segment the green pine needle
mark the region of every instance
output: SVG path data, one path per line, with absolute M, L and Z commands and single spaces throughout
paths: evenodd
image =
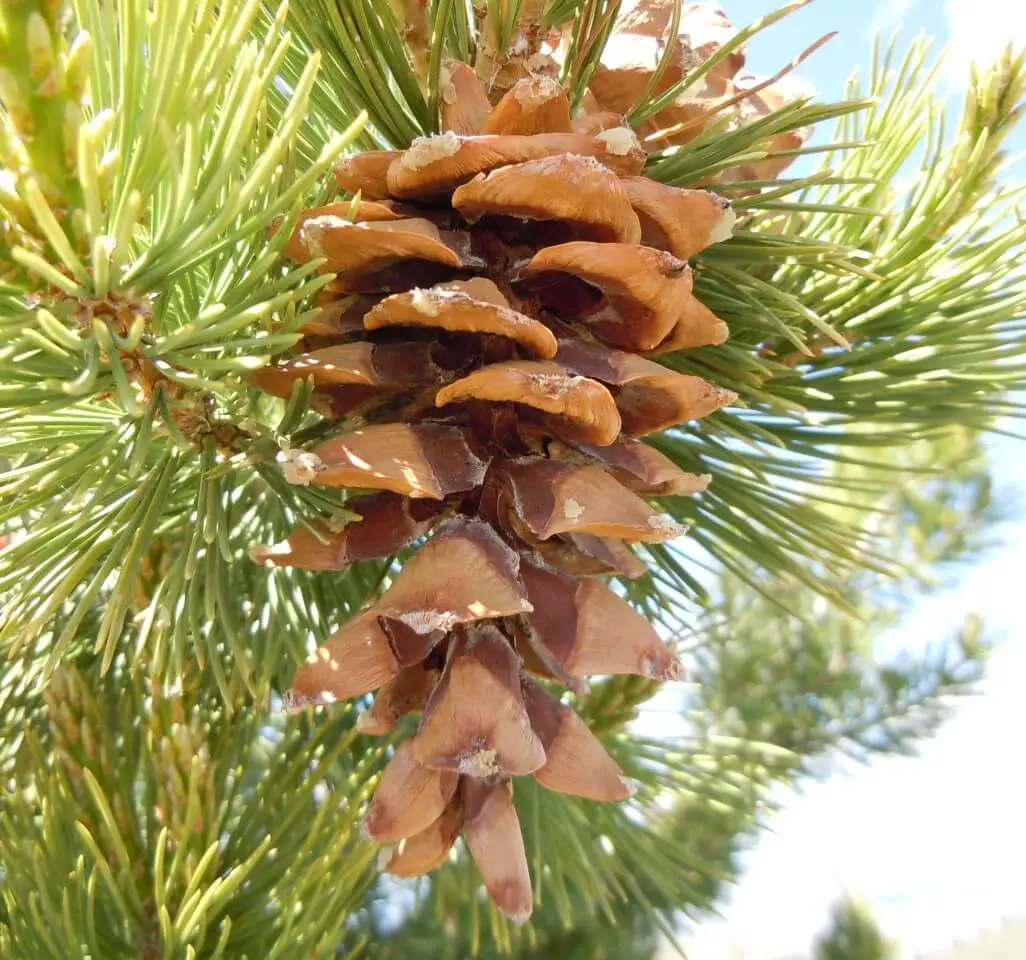
M 1001 417 L 1019 416 L 1026 371 L 1026 236 L 1019 188 L 1007 181 L 1002 143 L 1021 117 L 1026 68 L 1012 51 L 972 79 L 957 129 L 947 131 L 926 44 L 875 50 L 868 86 L 837 104 L 797 103 L 732 130 L 713 123 L 687 145 L 652 154 L 647 173 L 668 184 L 704 185 L 724 171 L 778 157 L 820 158 L 820 170 L 787 179 L 722 182 L 741 219 L 733 237 L 695 258 L 695 292 L 731 329 L 729 342 L 660 359 L 738 393 L 736 406 L 650 439 L 685 470 L 713 475 L 708 492 L 663 506 L 693 531 L 681 544 L 643 548 L 650 574 L 621 588 L 668 636 L 677 636 L 696 681 L 671 708 L 688 733 L 672 741 L 643 732 L 655 685 L 636 677 L 599 680 L 577 704 L 639 789 L 627 806 L 599 806 L 518 783 L 517 802 L 540 900 L 536 923 L 514 931 L 485 900 L 462 847 L 430 882 L 398 931 L 382 932 L 368 900 L 376 851 L 360 837 L 357 819 L 388 750 L 354 733 L 358 704 L 286 719 L 276 701 L 310 648 L 391 581 L 396 562 L 367 563 L 330 577 L 253 563 L 250 547 L 279 542 L 296 526 L 349 520 L 345 492 L 289 484 L 278 459 L 340 432 L 310 408 L 310 383 L 280 402 L 249 386 L 248 375 L 295 344 L 327 276 L 285 264 L 280 251 L 301 209 L 335 196 L 330 170 L 345 150 L 404 145 L 437 129 L 442 61 L 479 57 L 486 28 L 502 46 L 523 27 L 569 25 L 565 77 L 575 102 L 583 95 L 620 10 L 615 0 L 422 5 L 414 25 L 403 6 L 345 0 L 179 4 L 77 0 L 67 21 L 41 0 L 25 0 L 0 15 L 4 78 L 0 87 L 0 457 L 0 701 L 0 953 L 29 957 L 335 957 L 337 948 L 385 956 L 506 953 L 563 955 L 569 926 L 628 932 L 641 945 L 683 910 L 707 909 L 734 874 L 737 842 L 767 808 L 767 787 L 798 778 L 821 750 L 901 751 L 938 724 L 946 698 L 970 690 L 987 650 L 973 621 L 949 647 L 908 665 L 873 665 L 867 637 L 897 621 L 909 591 L 977 552 L 994 513 L 976 439 Z M 771 139 L 828 120 L 836 125 L 826 142 L 775 152 Z M 631 122 L 649 120 L 714 64 L 710 60 L 668 93 L 640 104 Z M 738 44 L 799 5 L 795 3 L 741 33 Z M 26 80 L 45 67 L 56 86 Z

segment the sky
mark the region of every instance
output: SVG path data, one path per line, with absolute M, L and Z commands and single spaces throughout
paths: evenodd
M 980 695 L 962 702 L 939 735 L 921 745 L 918 758 L 881 758 L 868 766 L 848 765 L 827 780 L 804 785 L 801 796 L 789 790 L 777 796 L 784 807 L 745 859 L 745 875 L 721 910 L 723 919 L 706 921 L 685 939 L 689 960 L 777 960 L 809 957 L 812 941 L 825 924 L 832 902 L 846 890 L 868 901 L 884 931 L 899 942 L 899 960 L 931 956 L 957 941 L 999 924 L 1006 917 L 1026 916 L 1026 818 L 1022 816 L 1026 761 L 1021 735 L 1026 731 L 1026 701 L 1021 690 L 1026 673 L 1026 631 L 1020 598 L 1026 551 L 1026 513 L 1000 528 L 1001 546 L 967 571 L 958 587 L 930 597 L 881 643 L 881 655 L 942 640 L 968 611 L 980 611 L 998 646 Z M 1026 447 L 1004 440 L 992 445 L 1000 496 L 1026 502 Z
M 1026 916 L 1026 820 L 1022 796 L 1026 777 L 1026 695 L 1026 626 L 1021 597 L 1026 561 L 1026 446 L 1001 437 L 990 445 L 1000 493 L 1022 508 L 1000 531 L 1002 545 L 966 572 L 957 587 L 924 600 L 883 642 L 882 656 L 944 639 L 968 611 L 980 612 L 999 645 L 980 696 L 962 701 L 940 735 L 922 745 L 918 758 L 882 758 L 867 766 L 849 766 L 829 779 L 780 796 L 784 806 L 745 860 L 746 874 L 721 909 L 722 919 L 707 920 L 684 939 L 690 960 L 778 960 L 810 957 L 813 941 L 827 921 L 831 903 L 845 891 L 861 896 L 873 908 L 884 931 L 898 941 L 899 960 L 934 957 L 959 939 L 967 939 L 1008 917 Z M 872 33 L 899 28 L 904 39 L 923 31 L 949 52 L 942 82 L 954 97 L 963 89 L 971 61 L 987 61 L 1010 40 L 1026 44 L 1026 4 L 1011 0 L 818 0 L 752 42 L 748 62 L 756 72 L 770 73 L 824 33 L 837 29 L 840 35 L 799 69 L 824 100 L 839 97 L 852 66 L 867 63 Z M 734 24 L 745 24 L 779 5 L 780 0 L 724 0 Z M 1019 134 L 1017 147 L 1026 147 L 1026 135 Z

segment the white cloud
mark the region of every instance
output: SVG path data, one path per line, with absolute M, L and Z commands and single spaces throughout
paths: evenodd
M 1014 0 L 946 0 L 945 10 L 949 36 L 949 67 L 955 80 L 962 85 L 968 76 L 970 63 L 987 64 L 996 58 L 1010 41 L 1015 45 L 1026 46 L 1026 6 Z

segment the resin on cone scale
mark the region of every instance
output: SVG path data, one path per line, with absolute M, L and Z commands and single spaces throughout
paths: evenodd
M 378 151 L 348 157 L 337 170 L 338 185 L 358 198 L 304 214 L 285 248 L 296 261 L 322 260 L 321 270 L 336 275 L 297 353 L 252 377 L 265 390 L 287 398 L 297 378 L 312 377 L 314 409 L 342 422 L 339 434 L 289 464 L 291 481 L 364 490 L 351 504 L 361 519 L 340 529 L 295 530 L 283 544 L 253 548 L 256 560 L 330 571 L 424 541 L 376 603 L 346 622 L 295 675 L 292 704 L 320 703 L 379 691 L 359 723 L 363 733 L 387 733 L 409 714 L 421 714 L 417 733 L 401 743 L 385 770 L 364 821 L 368 836 L 384 845 L 382 867 L 401 876 L 416 876 L 443 864 L 461 832 L 494 902 L 517 923 L 530 917 L 532 897 L 526 855 L 512 798 L 515 777 L 530 776 L 549 789 L 609 803 L 630 797 L 630 783 L 583 721 L 530 674 L 579 690 L 585 675 L 632 674 L 663 680 L 680 679 L 681 665 L 653 628 L 600 578 L 606 575 L 636 576 L 644 570 L 630 544 L 675 539 L 685 531 L 645 498 L 701 493 L 710 478 L 685 473 L 639 438 L 709 414 L 734 399 L 728 391 L 643 358 L 641 354 L 723 342 L 727 327 L 693 295 L 688 257 L 730 236 L 735 217 L 728 203 L 710 192 L 659 185 L 640 176 L 646 153 L 623 123 L 582 124 L 570 116 L 566 92 L 548 76 L 524 76 L 495 95 L 468 65 L 446 62 L 442 74 L 442 134 L 419 139 L 406 151 Z M 706 58 L 733 28 L 713 16 L 697 49 Z M 711 82 L 727 85 L 744 61 L 741 53 L 722 62 Z M 640 15 L 627 22 L 641 37 L 659 19 Z M 607 118 L 599 91 L 593 90 L 594 117 Z M 619 68 L 608 64 L 596 73 L 598 87 Z

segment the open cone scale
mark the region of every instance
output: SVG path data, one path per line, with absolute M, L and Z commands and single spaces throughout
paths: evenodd
M 313 378 L 315 409 L 352 427 L 318 448 L 286 455 L 283 468 L 289 481 L 371 490 L 347 503 L 362 519 L 338 529 L 295 530 L 284 543 L 253 549 L 256 560 L 328 571 L 393 552 L 428 537 L 375 604 L 352 618 L 297 672 L 289 700 L 297 706 L 378 693 L 359 723 L 364 733 L 387 734 L 406 714 L 421 713 L 418 732 L 398 748 L 383 774 L 365 820 L 367 835 L 386 846 L 381 864 L 396 875 L 417 876 L 443 863 L 461 830 L 493 901 L 518 923 L 531 913 L 531 884 L 512 796 L 512 777 L 532 775 L 547 788 L 597 800 L 623 800 L 632 792 L 618 767 L 576 714 L 530 677 L 531 673 L 577 690 L 586 675 L 630 674 L 677 680 L 682 667 L 648 622 L 598 577 L 644 572 L 628 544 L 671 540 L 686 532 L 645 498 L 701 493 L 709 479 L 685 473 L 638 438 L 709 414 L 734 398 L 710 383 L 666 369 L 644 355 L 723 342 L 727 327 L 692 294 L 688 257 L 730 236 L 735 216 L 727 203 L 711 192 L 673 188 L 643 178 L 646 153 L 620 115 L 592 96 L 594 125 L 571 117 L 567 94 L 550 76 L 523 76 L 497 98 L 467 65 L 448 63 L 443 73 L 442 134 L 419 139 L 406 151 L 376 151 L 349 157 L 337 170 L 337 182 L 356 199 L 305 212 L 284 250 L 299 262 L 323 258 L 322 270 L 335 275 L 298 354 L 252 376 L 261 389 L 287 399 L 298 378 Z M 708 84 L 727 85 L 744 61 L 741 55 L 724 60 Z M 652 18 L 637 17 L 614 35 L 631 47 L 630 30 L 653 30 Z M 615 63 L 597 70 L 596 92 L 617 68 Z M 723 23 L 712 17 L 713 49 Z

